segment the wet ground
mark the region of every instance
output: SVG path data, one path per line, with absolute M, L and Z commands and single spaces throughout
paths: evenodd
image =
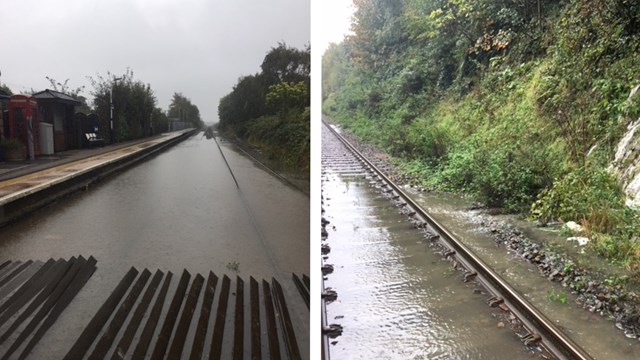
M 239 184 L 237 188 L 214 142 L 197 135 L 161 154 L 89 189 L 57 203 L 10 227 L 0 230 L 0 260 L 45 260 L 51 257 L 68 258 L 75 255 L 94 256 L 98 261 L 98 270 L 53 327 L 34 350 L 34 358 L 62 358 L 93 315 L 130 267 L 169 270 L 179 275 L 184 268 L 193 273 L 207 274 L 210 270 L 217 273 L 269 279 L 273 276 L 289 284 L 292 272 L 309 274 L 309 197 L 286 185 L 234 150 L 233 146 L 223 142 L 222 148 Z M 296 301 L 289 309 L 295 321 L 301 349 L 308 349 L 308 310 Z M 292 297 L 299 297 L 293 285 L 286 285 L 285 290 Z
M 329 323 L 337 322 L 344 327 L 344 331 L 331 348 L 332 359 L 495 359 L 507 354 L 510 359 L 531 358 L 519 339 L 492 316 L 490 307 L 486 305 L 484 296 L 473 292 L 474 285 L 462 282 L 449 263 L 433 252 L 422 234 L 411 226 L 386 197 L 380 195 L 361 179 L 327 175 L 323 182 L 323 194 L 325 198 L 325 217 L 331 222 L 328 227 L 329 236 L 327 242 L 332 247 L 327 262 L 334 264 L 335 269 L 324 284 L 338 291 L 338 300 L 327 306 Z
M 415 229 L 391 202 L 370 184 L 364 173 L 342 165 L 344 157 L 339 150 L 325 160 L 325 156 L 333 150 L 323 133 L 323 166 L 322 189 L 324 217 L 330 222 L 327 226 L 328 236 L 326 243 L 332 247 L 325 263 L 334 265 L 334 272 L 328 275 L 324 285 L 337 291 L 338 299 L 327 305 L 327 322 L 343 325 L 343 334 L 332 340 L 330 352 L 333 359 L 525 359 L 536 358 L 536 350 L 526 347 L 501 319 L 494 317 L 493 309 L 486 304 L 486 296 L 474 292 L 475 284 L 462 282 L 459 275 L 441 255 L 434 252 L 422 232 Z
M 507 226 L 516 227 L 533 242 L 566 254 L 570 254 L 577 266 L 588 264 L 588 268 L 597 270 L 608 276 L 615 276 L 620 270 L 596 257 L 584 252 L 575 242 L 567 243 L 562 233 L 545 228 L 538 228 L 533 224 L 511 216 L 502 215 L 498 216 L 483 215 L 481 211 L 468 211 L 474 204 L 469 200 L 453 195 L 419 191 L 407 187 L 405 190 L 425 209 L 481 257 L 483 261 L 499 270 L 502 277 L 506 279 L 571 337 L 596 359 L 625 359 L 640 358 L 640 343 L 637 339 L 625 337 L 625 333 L 616 329 L 615 321 L 583 309 L 582 304 L 577 304 L 575 295 L 567 288 L 556 282 L 549 281 L 535 266 L 496 244 L 494 236 L 484 224 L 506 221 Z M 377 166 L 390 169 L 390 173 L 395 173 L 385 160 L 389 157 L 371 145 L 361 144 L 347 133 L 348 138 L 369 156 L 378 160 Z
M 457 196 L 442 194 L 422 193 L 408 190 L 414 199 L 438 221 L 450 230 L 488 264 L 498 271 L 514 288 L 526 296 L 529 301 L 551 319 L 577 343 L 596 359 L 640 359 L 640 343 L 635 339 L 626 338 L 622 332 L 617 330 L 613 321 L 587 311 L 575 302 L 576 298 L 569 289 L 540 275 L 539 270 L 533 265 L 502 247 L 498 247 L 486 230 L 479 226 L 477 219 L 478 212 L 465 210 L 471 206 L 470 202 Z M 535 227 L 512 216 L 498 216 L 497 219 L 510 223 L 521 228 L 532 241 L 547 245 L 564 243 L 564 251 L 570 250 L 575 256 L 581 252 L 575 243 L 565 243 L 566 236 Z M 600 260 L 583 255 L 580 261 L 604 266 Z

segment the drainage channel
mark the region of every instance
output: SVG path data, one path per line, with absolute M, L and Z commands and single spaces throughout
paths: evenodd
M 335 242 L 327 241 L 335 234 L 331 230 L 341 219 L 334 219 L 333 225 L 326 214 L 335 213 L 337 208 L 350 206 L 347 204 L 339 204 L 335 196 L 337 191 L 342 191 L 341 197 L 357 192 L 352 189 L 360 185 L 352 179 L 367 177 L 370 181 L 370 185 L 376 188 L 381 200 L 392 204 L 396 212 L 400 209 L 404 216 L 409 218 L 413 226 L 412 232 L 422 234 L 429 246 L 439 250 L 442 258 L 449 260 L 456 272 L 460 274 L 464 284 L 474 284 L 473 294 L 486 294 L 485 300 L 490 306 L 504 322 L 499 323 L 502 327 L 506 326 L 515 332 L 528 354 L 537 354 L 542 358 L 553 357 L 563 359 L 591 359 L 589 355 L 577 345 L 482 261 L 428 214 L 351 145 L 338 134 L 336 130 L 326 124 L 323 128 L 323 222 L 323 272 L 327 275 L 333 271 L 327 259 L 334 260 Z M 345 294 L 345 290 L 329 288 L 335 283 L 340 283 L 336 274 L 323 277 L 325 287 L 323 294 L 327 310 L 323 319 L 323 345 L 333 354 L 340 347 L 327 345 L 340 343 L 340 337 L 335 338 L 341 331 L 345 334 L 348 329 L 346 317 L 352 314 L 339 315 L 333 318 L 329 315 L 334 303 L 338 303 L 330 292 L 337 291 L 338 300 Z M 420 249 L 407 252 L 398 251 L 388 247 L 383 240 L 382 245 L 370 241 L 366 246 L 350 249 L 361 254 L 373 246 L 399 257 L 411 258 Z M 325 192 L 329 177 L 338 172 L 341 178 L 351 179 L 343 189 L 333 189 L 331 201 Z M 392 267 L 398 264 L 411 264 L 411 261 L 394 261 L 379 265 L 381 271 L 392 272 Z M 412 278 L 406 279 L 398 278 L 398 289 L 405 292 L 407 287 L 402 282 L 412 282 Z M 340 139 L 340 145 L 324 146 L 335 141 L 330 138 Z M 357 292 L 347 289 L 346 293 L 350 296 L 358 296 Z M 410 301 L 405 301 L 406 311 L 412 310 Z M 327 163 L 331 163 L 336 171 L 327 170 Z M 356 194 L 353 202 L 360 202 L 361 198 Z M 347 264 L 334 264 L 334 266 L 353 267 Z M 333 247 L 331 254 L 327 255 L 329 245 Z M 423 310 L 418 306 L 413 309 L 418 312 Z M 420 270 L 416 270 L 416 276 L 420 276 Z M 423 253 L 429 251 L 422 246 Z M 476 354 L 475 358 L 480 358 L 482 354 Z M 434 265 L 425 263 L 422 267 Z M 357 217 L 351 222 L 359 222 Z M 412 318 L 412 321 L 425 320 Z M 425 342 L 424 347 L 431 346 Z M 402 225 L 391 225 L 396 228 Z M 356 260 L 364 257 L 359 255 Z M 349 300 L 344 298 L 342 303 Z M 346 217 L 340 213 L 339 217 Z

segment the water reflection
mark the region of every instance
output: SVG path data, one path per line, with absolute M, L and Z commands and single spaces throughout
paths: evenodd
M 411 193 L 423 208 L 427 209 L 434 218 L 449 229 L 456 229 L 456 235 L 486 263 L 490 265 L 518 291 L 525 295 L 530 302 L 556 323 L 563 331 L 577 342 L 593 357 L 599 359 L 619 359 L 640 358 L 640 345 L 637 340 L 625 338 L 622 332 L 615 330 L 613 322 L 582 309 L 580 305 L 574 305 L 575 297 L 569 290 L 557 283 L 548 281 L 535 266 L 501 247 L 497 247 L 491 237 L 478 225 L 473 212 L 466 211 L 472 204 L 458 197 L 431 193 Z M 534 227 L 511 216 L 496 217 L 522 228 L 528 237 L 547 246 L 558 242 L 557 235 Z M 592 267 L 602 263 L 601 259 L 581 258 L 577 251 L 563 247 L 564 252 L 568 250 L 580 262 L 588 261 Z M 566 294 L 566 305 L 552 300 L 550 294 Z
M 210 270 L 219 275 L 227 273 L 235 276 L 228 264 L 235 264 L 240 276 L 261 279 L 279 278 L 289 294 L 300 297 L 290 279 L 291 272 L 309 274 L 309 199 L 303 194 L 290 188 L 226 144 L 222 147 L 230 165 L 237 176 L 240 190 L 234 183 L 214 142 L 195 136 L 156 156 L 85 191 L 68 198 L 0 231 L 0 263 L 6 260 L 46 260 L 50 258 L 67 258 L 81 254 L 86 257 L 93 255 L 98 261 L 98 269 L 68 309 L 34 351 L 33 359 L 61 359 L 93 315 L 130 267 L 156 269 L 180 274 L 184 268 L 193 273 L 208 274 Z M 301 348 L 308 348 L 308 310 L 303 303 L 288 303 Z
M 343 359 L 496 359 L 508 354 L 508 358 L 529 358 L 518 339 L 507 330 L 498 328 L 482 296 L 473 294 L 472 288 L 458 280 L 448 263 L 443 261 L 429 249 L 421 234 L 412 227 L 387 200 L 371 190 L 362 177 L 343 177 L 329 173 L 323 183 L 323 195 L 325 199 L 325 217 L 330 221 L 328 241 L 332 249 L 327 262 L 334 264 L 334 272 L 324 284 L 338 291 L 338 300 L 327 307 L 329 321 L 343 324 L 344 331 L 331 348 L 332 358 Z

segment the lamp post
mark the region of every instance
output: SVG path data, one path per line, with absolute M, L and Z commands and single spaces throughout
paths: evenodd
M 114 129 L 113 112 L 114 108 L 113 99 L 112 93 L 113 95 L 113 87 L 116 81 L 122 80 L 124 78 L 122 77 L 118 78 L 114 78 L 110 89 L 110 144 L 114 144 Z

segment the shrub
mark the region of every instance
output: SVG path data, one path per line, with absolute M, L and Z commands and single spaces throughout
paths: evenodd
M 624 201 L 625 196 L 616 180 L 605 170 L 595 168 L 579 167 L 564 176 L 554 183 L 552 187 L 541 192 L 531 209 L 531 216 L 543 223 L 556 220 L 568 221 L 572 220 L 587 223 L 592 231 L 605 232 L 612 230 L 619 224 L 614 215 L 615 211 L 625 207 Z

